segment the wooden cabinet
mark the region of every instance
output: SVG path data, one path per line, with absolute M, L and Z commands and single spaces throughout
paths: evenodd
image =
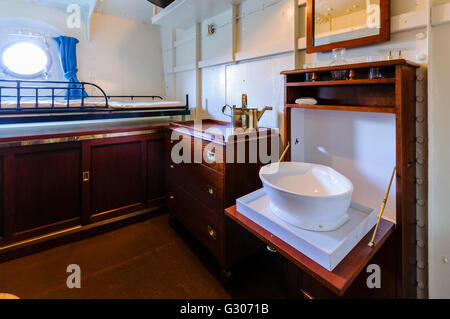
M 417 298 L 416 239 L 416 109 L 416 70 L 419 66 L 402 59 L 397 60 L 383 61 L 307 69 L 286 71 L 282 72 L 285 76 L 285 138 L 288 142 L 291 138 L 291 115 L 292 109 L 332 110 L 337 111 L 370 112 L 395 115 L 396 124 L 396 195 L 396 226 L 394 236 L 396 240 L 396 252 L 395 257 L 397 265 L 395 269 L 396 298 Z M 345 70 L 349 75 L 349 80 L 332 81 L 332 71 Z M 317 105 L 304 105 L 295 103 L 297 98 L 310 97 L 317 99 Z M 384 77 L 372 79 L 368 76 L 373 68 L 377 68 Z M 308 81 L 309 74 L 316 80 Z
M 259 160 L 253 161 L 249 160 L 250 141 L 254 141 L 256 148 L 251 151 L 258 153 L 260 147 L 267 147 L 266 153 L 270 154 L 271 142 L 273 138 L 278 148 L 279 136 L 270 131 L 264 138 L 259 132 L 240 140 L 226 134 L 227 123 L 209 120 L 204 120 L 200 129 L 195 127 L 193 122 L 184 122 L 172 123 L 167 134 L 166 142 L 168 206 L 170 214 L 183 224 L 215 258 L 222 267 L 225 273 L 229 273 L 231 267 L 244 257 L 252 253 L 260 246 L 250 234 L 225 218 L 224 213 L 225 207 L 235 203 L 236 199 L 262 187 L 258 174 L 260 168 L 263 164 Z M 238 149 L 242 149 L 246 154 L 242 163 L 237 163 Z M 207 131 L 216 132 L 215 137 L 207 133 Z M 226 155 L 231 149 L 233 152 L 231 157 Z M 265 143 L 260 143 L 261 139 L 266 139 Z
M 369 287 L 367 283 L 368 279 L 372 282 L 369 277 L 372 273 L 371 267 L 367 273 L 367 267 L 364 268 L 345 291 L 345 293 L 341 295 L 334 293 L 326 286 L 310 275 L 306 272 L 301 270 L 293 263 L 285 259 L 285 270 L 284 274 L 286 291 L 289 298 L 310 299 L 392 299 L 396 298 L 396 283 L 395 279 L 396 258 L 395 237 L 391 236 L 383 245 L 380 249 L 370 260 L 366 265 L 372 265 L 379 266 L 380 274 L 380 287 Z
M 165 199 L 164 126 L 105 132 L 92 132 L 73 134 L 69 136 L 43 136 L 0 142 L 0 257 L 14 249 L 19 249 L 24 241 L 24 247 L 39 243 L 48 238 L 89 230 L 89 234 L 95 234 L 96 225 L 102 226 L 118 218 L 123 221 L 129 216 L 134 218 L 137 213 L 149 213 L 161 208 Z M 28 248 L 27 252 L 34 251 Z

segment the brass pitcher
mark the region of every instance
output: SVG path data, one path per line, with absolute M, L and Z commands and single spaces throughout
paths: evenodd
M 274 109 L 268 106 L 264 107 L 260 112 L 257 108 L 238 108 L 234 105 L 233 107 L 226 105 L 222 108 L 222 113 L 227 116 L 231 117 L 232 128 L 242 128 L 247 129 L 251 128 L 255 129 L 258 128 L 258 123 L 261 118 L 266 111 Z M 225 112 L 228 107 L 230 110 L 230 115 Z
M 231 117 L 232 128 L 257 129 L 258 127 L 258 122 L 267 110 L 272 110 L 272 107 L 266 106 L 260 111 L 256 108 L 247 108 L 247 96 L 245 93 L 242 97 L 242 108 L 237 108 L 235 104 L 233 107 L 226 105 L 222 108 L 222 113 L 225 115 Z M 225 112 L 228 107 L 230 110 L 230 115 Z

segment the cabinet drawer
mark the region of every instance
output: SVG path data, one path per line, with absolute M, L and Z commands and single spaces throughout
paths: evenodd
M 168 202 L 168 208 L 171 214 L 177 218 L 182 223 L 186 229 L 196 237 L 207 250 L 211 252 L 218 260 L 221 264 L 223 261 L 223 224 L 222 217 L 209 210 L 208 208 L 195 199 L 190 196 L 178 185 L 170 183 L 169 185 Z
M 223 145 L 201 140 L 200 138 L 195 138 L 192 136 L 183 134 L 176 132 L 174 141 L 170 130 L 166 138 L 166 155 L 168 159 L 172 161 L 172 147 L 177 146 L 175 154 L 179 155 L 185 162 L 190 160 L 190 163 L 200 163 L 222 174 L 224 173 L 225 151 Z M 181 150 L 190 152 L 190 155 L 185 155 Z
M 167 175 L 169 182 L 175 183 L 182 186 L 185 191 L 208 207 L 221 214 L 223 210 L 223 176 L 215 171 L 201 164 L 175 164 L 170 161 L 167 165 Z

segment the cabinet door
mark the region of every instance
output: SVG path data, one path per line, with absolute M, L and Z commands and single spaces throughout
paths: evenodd
M 145 203 L 145 136 L 133 136 L 128 137 L 98 140 L 87 142 L 83 149 L 85 173 L 89 180 L 85 180 L 84 186 L 90 190 L 86 192 L 89 198 L 88 213 L 88 222 L 94 222 L 127 213 L 144 207 Z
M 77 143 L 66 143 L 41 146 L 33 146 L 11 149 L 3 153 L 2 160 L 3 175 L 2 182 L 3 189 L 4 235 L 5 239 L 11 238 L 15 241 L 25 238 L 36 236 L 80 224 L 81 212 L 81 145 Z

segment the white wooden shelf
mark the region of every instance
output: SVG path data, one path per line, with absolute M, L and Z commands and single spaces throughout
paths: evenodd
M 191 27 L 196 23 L 214 16 L 231 8 L 233 4 L 239 4 L 244 0 L 175 0 L 175 1 L 152 18 L 152 23 L 161 26 L 185 29 Z

